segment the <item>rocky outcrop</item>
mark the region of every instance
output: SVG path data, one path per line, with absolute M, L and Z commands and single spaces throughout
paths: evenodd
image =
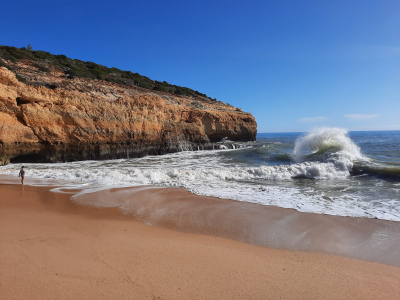
M 204 97 L 179 97 L 164 93 L 98 80 L 79 78 L 67 78 L 62 70 L 54 66 L 48 67 L 50 71 L 44 72 L 39 69 L 30 61 L 19 61 L 12 66 L 28 84 L 21 82 L 13 71 L 0 66 L 0 163 L 32 161 L 50 162 L 89 159 L 104 159 L 142 156 L 148 154 L 161 154 L 178 151 L 184 148 L 208 148 L 225 137 L 233 141 L 254 141 L 256 134 L 256 123 L 253 116 L 227 104 Z

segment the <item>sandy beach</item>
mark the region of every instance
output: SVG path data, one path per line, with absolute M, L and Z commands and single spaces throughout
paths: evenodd
M 1 185 L 0 217 L 0 287 L 2 299 L 240 299 L 396 299 L 400 293 L 400 267 L 321 253 L 281 250 L 252 245 L 229 239 L 209 235 L 186 233 L 170 229 L 146 225 L 114 208 L 97 208 L 81 206 L 69 200 L 70 194 L 49 192 L 49 188 L 43 187 L 8 185 Z
M 69 199 L 71 195 L 51 192 L 45 187 L 23 186 L 2 184 L 0 206 L 0 293 L 2 299 L 398 299 L 400 292 L 400 268 L 393 265 L 361 260 L 330 254 L 308 251 L 291 251 L 258 246 L 217 236 L 179 231 L 164 227 L 147 225 L 130 215 L 125 215 L 115 208 L 96 208 L 78 205 Z M 179 190 L 164 197 L 176 197 Z M 151 200 L 152 194 L 147 191 L 147 198 Z M 182 191 L 181 197 L 187 197 L 186 192 Z

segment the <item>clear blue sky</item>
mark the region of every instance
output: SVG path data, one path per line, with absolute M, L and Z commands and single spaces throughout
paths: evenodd
M 40 50 L 140 73 L 153 79 L 189 87 L 252 113 L 258 122 L 258 132 L 307 131 L 313 127 L 332 126 L 356 130 L 400 130 L 400 0 L 338 0 L 334 1 L 314 0 L 238 1 L 234 0 L 130 1 L 104 1 L 20 0 L 3 2 L 0 7 L 1 20 L 0 44 L 21 47 L 31 44 L 34 50 Z

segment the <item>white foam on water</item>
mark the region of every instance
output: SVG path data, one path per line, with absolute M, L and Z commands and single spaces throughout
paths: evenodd
M 295 146 L 292 156 L 296 162 L 309 161 L 315 162 L 316 161 L 320 163 L 315 164 L 307 170 L 305 177 L 310 178 L 328 179 L 337 178 L 341 178 L 349 176 L 355 162 L 367 162 L 370 160 L 362 154 L 360 148 L 349 138 L 347 130 L 338 128 L 317 128 L 296 140 Z
M 353 161 L 362 160 L 368 160 L 361 152 L 360 149 L 350 138 L 347 130 L 339 128 L 317 128 L 296 140 L 293 156 L 297 161 L 302 161 L 307 156 L 311 154 L 322 153 L 328 152 L 330 150 L 334 150 L 335 155 L 344 156 Z
M 381 201 L 379 206 L 363 201 L 361 196 L 344 192 L 339 196 L 330 196 L 319 190 L 315 189 L 309 184 L 304 187 L 297 187 L 292 184 L 298 178 L 305 178 L 315 180 L 347 180 L 355 161 L 368 160 L 351 140 L 345 130 L 333 128 L 315 130 L 297 140 L 293 154 L 296 160 L 293 164 L 270 166 L 266 165 L 252 166 L 241 163 L 240 165 L 232 163 L 228 158 L 220 154 L 224 152 L 241 150 L 223 150 L 182 152 L 160 156 L 151 156 L 135 159 L 124 159 L 104 161 L 84 161 L 68 163 L 46 164 L 26 164 L 27 184 L 30 177 L 56 180 L 64 187 L 53 190 L 57 192 L 68 192 L 68 189 L 80 189 L 82 193 L 89 193 L 109 188 L 157 185 L 171 187 L 182 187 L 196 194 L 296 209 L 300 211 L 350 216 L 371 217 L 400 221 L 400 213 L 391 199 Z M 17 174 L 21 165 L 12 164 L 0 167 L 0 174 Z M 99 203 L 100 206 L 114 206 L 113 203 Z

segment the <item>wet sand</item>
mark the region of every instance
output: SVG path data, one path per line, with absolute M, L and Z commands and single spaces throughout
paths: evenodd
M 266 236 L 278 230 L 272 241 L 284 241 L 300 232 L 308 232 L 299 239 L 304 245 L 307 241 L 320 241 L 314 244 L 332 243 L 327 247 L 332 249 L 335 241 L 352 240 L 345 248 L 362 249 L 362 245 L 373 245 L 375 240 L 384 243 L 389 237 L 379 238 L 379 233 L 399 234 L 397 222 L 363 219 L 361 226 L 358 219 L 350 218 L 342 225 L 344 219 L 321 215 L 288 213 L 281 209 L 263 208 L 256 206 L 231 207 L 233 201 L 223 200 L 216 202 L 211 198 L 197 196 L 178 189 L 142 189 L 134 192 L 137 201 L 127 203 L 123 201 L 132 190 L 113 190 L 84 195 L 74 200 L 80 203 L 90 204 L 104 197 L 115 197 L 125 215 L 117 208 L 96 208 L 80 205 L 70 200 L 70 194 L 49 192 L 49 188 L 2 184 L 0 189 L 0 294 L 2 299 L 357 299 L 396 299 L 400 293 L 400 267 L 396 266 L 396 258 L 392 249 L 374 256 L 394 256 L 385 264 L 312 251 L 284 250 L 256 245 L 270 242 Z M 267 216 L 265 210 L 269 213 L 269 222 L 263 223 L 266 229 L 271 224 L 270 233 L 256 234 L 247 216 L 253 216 L 259 225 L 261 216 Z M 328 224 L 334 226 L 330 235 L 337 229 L 341 233 L 332 239 L 323 237 Z M 388 245 L 395 245 L 399 240 L 399 235 L 391 237 Z M 166 214 L 172 208 L 182 212 Z M 150 223 L 157 226 L 148 226 L 142 222 Z M 316 230 L 307 229 L 305 224 Z M 359 232 L 359 227 L 367 228 Z M 381 251 L 379 247 L 372 252 Z M 236 220 L 236 227 L 231 222 Z M 284 228 L 279 231 L 279 224 Z
M 296 210 L 196 195 L 179 188 L 166 188 L 154 186 L 145 186 L 135 188 L 109 189 L 73 196 L 73 200 L 82 205 L 100 207 L 110 207 L 111 203 L 123 213 L 134 217 L 144 223 L 185 232 L 219 236 L 261 246 L 294 250 L 309 251 L 329 253 L 360 259 L 400 266 L 400 222 L 365 218 L 358 218 L 308 213 L 303 213 Z

